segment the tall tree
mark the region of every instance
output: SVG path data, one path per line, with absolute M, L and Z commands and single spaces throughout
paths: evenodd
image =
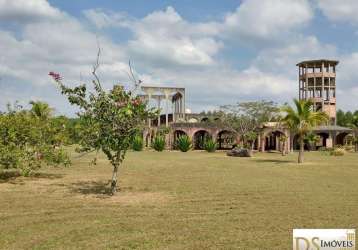
M 319 111 L 317 112 L 313 111 L 313 104 L 309 99 L 308 101 L 304 100 L 300 100 L 294 99 L 295 106 L 293 107 L 286 105 L 281 110 L 286 113 L 282 120 L 291 130 L 297 133 L 300 145 L 300 149 L 298 159 L 298 163 L 303 163 L 304 158 L 303 153 L 304 155 L 304 140 L 307 134 L 316 126 L 328 122 L 329 118 L 327 114 L 323 112 Z

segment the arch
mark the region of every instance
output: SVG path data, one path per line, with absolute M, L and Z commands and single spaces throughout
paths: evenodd
M 208 131 L 204 130 L 199 130 L 195 132 L 193 136 L 193 145 L 194 149 L 204 149 L 204 143 L 205 139 L 209 138 L 213 138 L 212 137 Z
M 174 136 L 174 141 L 176 141 L 178 137 L 183 135 L 187 135 L 188 134 L 184 131 L 179 129 L 180 130 L 175 130 L 173 134 Z
M 346 144 L 347 144 L 347 140 L 346 140 L 348 135 L 350 135 L 350 133 L 346 132 L 343 132 L 339 133 L 336 137 L 336 145 L 342 145 L 342 146 Z
M 265 146 L 265 151 L 273 151 L 271 150 L 281 151 L 283 150 L 283 146 L 281 142 L 280 141 L 280 136 L 284 135 L 285 137 L 286 135 L 282 130 L 276 129 L 278 130 L 271 130 L 264 134 Z M 286 143 L 288 143 L 287 141 Z
M 207 117 L 203 117 L 201 120 L 201 122 L 208 122 L 209 120 L 209 118 Z
M 236 136 L 234 132 L 232 131 L 227 130 L 223 130 L 219 132 L 218 133 L 216 137 L 218 139 L 216 139 L 218 147 L 218 149 L 232 149 L 233 147 L 236 143 Z
M 172 97 L 172 102 L 174 102 L 182 98 L 183 98 L 183 97 L 182 93 L 178 92 L 176 92 Z
M 323 147 L 323 148 L 327 147 L 327 140 L 330 136 L 329 133 L 325 132 L 320 132 L 316 134 L 319 136 L 320 136 L 320 141 L 316 144 L 316 148 L 318 148 L 318 149 Z

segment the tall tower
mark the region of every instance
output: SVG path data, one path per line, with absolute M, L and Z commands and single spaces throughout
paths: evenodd
M 330 125 L 336 125 L 336 66 L 340 61 L 321 59 L 319 60 L 313 60 L 303 61 L 297 64 L 299 68 L 299 99 L 302 100 L 302 99 L 306 100 L 311 99 L 314 104 L 314 111 L 322 111 L 326 112 L 329 116 L 330 120 Z

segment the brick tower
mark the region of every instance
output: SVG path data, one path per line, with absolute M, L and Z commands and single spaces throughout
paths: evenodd
M 302 99 L 306 100 L 311 99 L 314 104 L 314 111 L 322 111 L 326 112 L 329 116 L 330 120 L 330 125 L 336 125 L 336 65 L 340 62 L 333 60 L 319 59 L 321 60 L 313 60 L 303 61 L 297 64 L 299 68 L 299 99 L 302 100 Z

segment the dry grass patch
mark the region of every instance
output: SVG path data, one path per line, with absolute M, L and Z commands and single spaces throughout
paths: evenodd
M 348 153 L 341 157 L 331 157 L 315 152 L 305 154 L 306 164 L 296 165 L 297 153 L 283 157 L 279 154 L 256 154 L 254 158 L 237 158 L 227 157 L 224 152 L 209 153 L 203 152 L 145 152 L 131 152 L 120 170 L 119 179 L 119 193 L 113 197 L 106 195 L 111 174 L 111 168 L 102 155 L 98 161 L 98 166 L 89 166 L 92 157 L 80 158 L 73 158 L 73 166 L 66 168 L 45 168 L 36 176 L 29 178 L 10 178 L 0 183 L 0 249 L 196 249 L 290 249 L 292 240 L 292 228 L 358 228 L 358 222 L 358 164 L 358 154 Z

